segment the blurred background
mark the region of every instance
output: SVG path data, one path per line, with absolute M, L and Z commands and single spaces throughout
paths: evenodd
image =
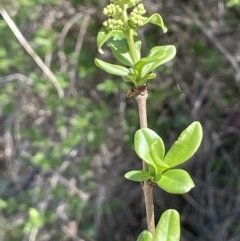
M 135 241 L 139 233 L 146 228 L 145 209 L 140 184 L 127 181 L 123 176 L 126 172 L 135 168 L 139 169 L 142 165 L 133 148 L 133 136 L 139 125 L 137 107 L 135 98 L 125 98 L 129 86 L 119 78 L 110 75 L 96 68 L 93 61 L 95 57 L 103 58 L 97 51 L 96 37 L 104 19 L 102 10 L 109 2 L 105 0 L 1 0 L 0 7 L 0 241 Z M 197 187 L 185 195 L 170 195 L 156 188 L 154 193 L 155 199 L 156 222 L 164 210 L 171 208 L 177 209 L 181 216 L 182 233 L 180 241 L 240 241 L 240 66 L 240 0 L 170 0 L 166 1 L 154 0 L 145 0 L 144 3 L 149 15 L 158 11 L 162 16 L 169 31 L 165 34 L 157 27 L 149 25 L 141 29 L 139 33 L 143 44 L 144 56 L 153 46 L 172 44 L 177 47 L 177 55 L 174 60 L 157 69 L 157 80 L 149 82 L 148 115 L 149 127 L 155 130 L 163 139 L 168 149 L 182 131 L 194 120 L 200 121 L 204 131 L 204 139 L 198 153 L 182 167 L 189 171 Z M 111 62 L 115 61 L 109 49 L 104 45 L 105 59 Z

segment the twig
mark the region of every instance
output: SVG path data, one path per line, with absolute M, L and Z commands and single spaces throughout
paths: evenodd
M 51 173 L 58 179 L 60 183 L 69 188 L 70 188 L 71 191 L 76 194 L 84 201 L 90 200 L 88 199 L 90 198 L 89 194 L 87 194 L 85 193 L 74 185 L 68 180 L 60 174 L 52 169 L 50 169 Z
M 65 24 L 65 25 L 62 30 L 59 36 L 57 44 L 58 44 L 59 51 L 58 53 L 60 61 L 61 67 L 61 71 L 65 72 L 67 71 L 67 67 L 68 63 L 67 64 L 67 59 L 66 55 L 64 51 L 64 45 L 65 39 L 69 31 L 74 24 L 81 18 L 82 18 L 83 13 L 79 13 L 75 15 Z
M 152 234 L 154 238 L 155 235 L 155 228 L 154 213 L 153 194 L 153 187 L 149 185 L 149 183 L 148 181 L 144 181 L 143 188 L 144 195 L 146 208 L 147 223 L 148 227 L 148 232 L 149 230 Z M 138 105 L 139 111 L 140 127 L 143 128 L 147 128 L 147 121 L 146 102 L 148 97 L 148 93 L 146 88 L 142 89 L 144 90 L 139 91 L 138 96 L 137 94 L 136 98 Z M 148 170 L 148 169 L 147 162 L 146 164 L 143 160 L 143 170 Z
M 79 14 L 74 15 L 65 25 L 59 37 L 58 42 L 58 46 L 64 53 L 64 45 L 63 47 L 65 40 L 65 39 L 67 35 L 67 34 L 73 25 L 81 18 L 82 18 L 83 14 L 81 13 L 77 13 Z
M 87 28 L 89 24 L 90 18 L 90 14 L 85 14 L 87 15 L 84 15 L 83 19 L 76 44 L 74 54 L 75 52 L 75 60 L 74 65 L 70 82 L 70 90 L 73 94 L 74 90 L 74 86 L 76 81 L 77 73 L 78 61 L 81 51 L 83 43 L 83 40 L 86 33 Z
M 4 8 L 0 8 L 0 12 L 3 18 L 6 22 L 20 43 L 28 53 L 34 60 L 39 67 L 40 68 L 41 68 L 44 73 L 49 79 L 55 87 L 57 90 L 59 98 L 63 98 L 64 96 L 64 92 L 57 79 L 53 73 L 36 53 L 32 48 L 30 45 L 19 30 L 11 18 L 5 10 Z
M 65 39 L 69 31 L 76 22 L 83 17 L 83 13 L 81 12 L 75 15 L 67 22 L 62 30 L 58 39 L 59 56 L 61 64 L 65 64 L 64 69 L 65 72 L 66 70 L 66 56 L 64 52 L 64 45 Z M 89 10 L 84 9 L 85 14 L 90 15 L 96 12 L 96 10 L 94 9 L 87 9 Z
M 15 80 L 19 80 L 18 81 L 23 83 L 24 81 L 27 84 L 32 84 L 33 82 L 34 81 L 30 78 L 29 78 L 26 76 L 19 73 L 15 74 L 9 75 L 8 76 L 0 77 L 0 84 L 3 84 L 8 83 Z
M 236 81 L 238 84 L 239 87 L 240 77 L 240 69 L 238 61 L 222 44 L 215 36 L 211 31 L 209 31 L 202 21 L 198 18 L 195 14 L 186 4 L 180 3 L 177 1 L 174 2 L 179 5 L 190 17 L 193 21 L 201 30 L 204 34 L 216 47 L 225 57 L 229 62 L 232 66 L 236 73 L 235 76 Z
M 29 241 L 36 241 L 37 236 L 39 229 L 38 227 L 34 226 L 31 231 L 29 238 Z

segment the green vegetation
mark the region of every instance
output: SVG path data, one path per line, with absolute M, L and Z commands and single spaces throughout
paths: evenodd
M 131 80 L 124 83 L 120 77 L 105 73 L 94 65 L 94 58 L 101 59 L 96 43 L 97 34 L 106 18 L 102 13 L 106 1 L 66 0 L 41 1 L 37 0 L 3 0 L 0 4 L 0 202 L 0 239 L 4 241 L 35 240 L 64 240 L 105 241 L 136 240 L 142 230 L 146 228 L 145 211 L 141 206 L 141 186 L 124 179 L 124 174 L 131 170 L 141 170 L 141 164 L 135 153 L 133 142 L 135 133 L 140 127 L 134 98 L 125 98 L 128 91 L 134 84 Z M 156 224 L 164 211 L 177 209 L 181 217 L 181 239 L 186 240 L 239 240 L 238 206 L 239 176 L 239 100 L 238 69 L 239 9 L 237 5 L 225 7 L 223 12 L 211 1 L 204 4 L 198 1 L 184 1 L 188 3 L 171 1 L 146 1 L 145 9 L 150 16 L 156 12 L 162 16 L 168 29 L 166 34 L 159 30 L 158 25 L 148 24 L 140 30 L 139 38 L 142 42 L 141 50 L 142 56 L 147 56 L 155 45 L 176 45 L 177 55 L 172 61 L 158 67 L 155 72 L 156 78 L 148 82 L 148 124 L 164 141 L 165 150 L 169 150 L 180 134 L 192 121 L 199 120 L 203 126 L 204 134 L 203 144 L 191 161 L 180 167 L 190 174 L 196 186 L 189 194 L 173 196 L 157 188 L 155 194 Z M 107 47 L 103 46 L 105 54 L 102 61 L 119 65 L 121 61 L 115 62 Z M 208 37 L 197 24 L 196 18 L 203 24 L 208 33 L 213 33 L 219 43 Z M 149 72 L 140 72 L 148 78 L 154 76 Z M 109 47 L 114 50 L 118 42 L 112 42 Z M 6 16 L 6 12 L 17 28 L 12 28 L 11 22 Z M 27 42 L 23 42 L 17 33 L 17 29 Z M 124 69 L 128 66 L 125 58 Z M 175 215 L 171 210 L 167 215 Z M 191 11 L 186 12 L 186 5 Z M 133 26 L 139 23 L 132 21 Z M 28 50 L 29 45 L 33 51 Z

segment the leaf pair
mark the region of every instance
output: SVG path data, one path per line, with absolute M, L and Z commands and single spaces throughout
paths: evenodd
M 183 194 L 187 192 L 195 186 L 191 178 L 187 172 L 181 169 L 171 169 L 185 162 L 196 152 L 200 145 L 202 138 L 202 128 L 199 122 L 194 122 L 186 128 L 181 134 L 178 139 L 172 146 L 165 156 L 165 147 L 163 142 L 161 138 L 152 130 L 147 128 L 143 128 L 137 131 L 135 135 L 134 142 L 135 150 L 138 156 L 144 161 L 148 164 L 148 171 L 142 170 L 137 170 L 131 171 L 125 174 L 126 178 L 133 181 L 141 181 L 150 180 L 155 183 L 161 188 L 167 192 L 177 194 Z
M 95 64 L 100 68 L 109 73 L 114 75 L 121 76 L 125 82 L 133 82 L 135 86 L 140 86 L 144 85 L 147 81 L 155 78 L 157 76 L 152 72 L 159 66 L 173 59 L 176 53 L 176 48 L 172 45 L 161 46 L 157 46 L 151 49 L 149 53 L 146 57 L 140 59 L 134 64 L 129 53 L 125 39 L 117 40 L 112 40 L 109 44 L 116 58 L 121 62 L 126 65 L 130 65 L 130 68 L 127 68 L 120 65 L 111 64 L 96 58 L 95 59 Z M 140 49 L 141 45 L 139 41 L 136 41 L 135 44 L 139 59 L 140 58 Z
M 180 218 L 178 212 L 175 210 L 169 209 L 163 213 L 156 227 L 156 230 L 155 237 L 154 241 L 179 241 L 180 239 Z M 148 231 L 143 231 L 139 236 L 137 240 L 138 241 L 153 241 L 153 237 L 151 233 Z

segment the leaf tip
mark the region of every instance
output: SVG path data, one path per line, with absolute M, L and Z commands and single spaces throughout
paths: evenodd
M 190 125 L 192 125 L 196 128 L 197 128 L 202 139 L 203 132 L 201 123 L 197 121 L 195 121 Z
M 96 57 L 94 60 L 95 65 L 98 67 L 98 59 Z
M 168 30 L 164 25 L 162 28 L 162 29 L 165 34 Z
M 98 52 L 101 54 L 104 54 L 104 51 L 100 48 L 98 48 Z

